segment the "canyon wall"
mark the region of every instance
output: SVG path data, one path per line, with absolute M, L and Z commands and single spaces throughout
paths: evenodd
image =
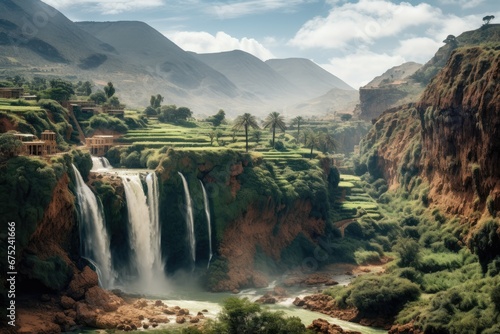
M 464 48 L 459 48 L 453 52 L 445 67 L 429 84 L 418 103 L 387 111 L 379 118 L 361 146 L 363 156 L 362 160 L 373 174 L 385 177 L 392 189 L 402 186 L 411 188 L 413 181 L 418 177 L 428 182 L 430 187 L 429 200 L 449 213 L 469 215 L 476 211 L 481 212 L 488 206 L 488 212 L 494 216 L 500 207 L 500 175 L 498 169 L 500 147 L 498 139 L 500 134 L 500 96 L 499 75 L 500 53 L 498 44 Z

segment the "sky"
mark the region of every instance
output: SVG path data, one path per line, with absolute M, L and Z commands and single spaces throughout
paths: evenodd
M 42 0 L 60 11 L 73 21 L 110 21 L 133 20 L 146 22 L 186 51 L 209 53 L 239 49 L 250 53 L 264 61 L 275 58 L 308 58 L 357 89 L 392 67 L 410 61 L 426 63 L 444 43 L 442 41 L 450 34 L 457 36 L 466 31 L 479 28 L 483 23 L 482 18 L 487 15 L 495 15 L 493 23 L 500 22 L 500 0 L 433 0 L 423 1 L 409 0 L 405 2 L 388 0 L 244 0 L 222 1 L 187 0 Z

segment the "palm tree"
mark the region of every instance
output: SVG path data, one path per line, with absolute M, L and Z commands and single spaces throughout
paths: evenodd
M 257 121 L 255 117 L 249 113 L 245 113 L 245 114 L 238 116 L 235 120 L 233 127 L 234 130 L 240 130 L 244 126 L 245 134 L 246 148 L 246 152 L 248 152 L 248 128 L 251 127 L 254 129 L 259 129 L 259 127 Z
M 307 129 L 309 130 L 304 132 L 304 137 L 306 142 L 306 146 L 309 147 L 310 147 L 311 151 L 310 152 L 310 159 L 312 159 L 313 155 L 313 150 L 314 148 L 319 146 L 320 136 L 312 131 L 313 130 Z
M 264 128 L 270 128 L 272 132 L 272 146 L 274 149 L 275 145 L 275 134 L 276 128 L 280 128 L 279 129 L 284 132 L 286 129 L 286 125 L 284 121 L 284 116 L 281 115 L 277 112 L 271 112 L 265 119 L 263 124 Z
M 336 150 L 337 146 L 337 142 L 336 141 L 331 134 L 326 132 L 327 133 L 321 133 L 320 139 L 320 143 L 322 150 L 323 153 L 327 153 L 327 151 L 331 151 Z
M 297 126 L 297 140 L 299 139 L 300 135 L 300 127 L 304 122 L 304 121 L 303 117 L 299 116 L 298 116 L 293 119 L 291 124 L 294 125 L 296 124 Z

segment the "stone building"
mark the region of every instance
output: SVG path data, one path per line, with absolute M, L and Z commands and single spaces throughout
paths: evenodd
M 2 87 L 0 89 L 0 98 L 15 99 L 19 99 L 23 97 L 24 93 L 24 89 L 22 88 Z
M 45 130 L 41 135 L 41 139 L 38 139 L 35 135 L 31 134 L 16 133 L 15 136 L 22 142 L 23 146 L 21 154 L 26 155 L 31 155 L 42 156 L 47 155 L 54 154 L 58 152 L 57 148 L 56 133 L 48 130 Z
M 114 137 L 111 135 L 96 135 L 90 138 L 86 138 L 86 145 L 89 149 L 90 154 L 96 156 L 103 156 L 114 144 Z

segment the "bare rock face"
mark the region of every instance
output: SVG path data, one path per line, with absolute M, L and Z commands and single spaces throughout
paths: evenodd
M 98 286 L 98 277 L 96 273 L 91 269 L 87 265 L 80 274 L 75 275 L 72 281 L 71 281 L 67 290 L 67 295 L 72 298 L 76 300 L 80 300 L 84 297 L 87 290 L 92 287 Z
M 329 322 L 325 320 L 320 318 L 313 321 L 313 323 L 309 326 L 306 328 L 315 331 L 316 333 L 329 334 L 361 334 L 360 332 L 344 330 L 339 326 L 334 324 L 330 324 Z
M 76 319 L 78 323 L 83 324 L 87 326 L 93 327 L 97 327 L 97 314 L 94 309 L 93 309 L 85 303 L 79 301 L 76 305 Z
M 107 291 L 97 286 L 95 286 L 89 289 L 88 289 L 85 295 L 85 300 L 89 306 L 102 309 L 106 312 L 117 311 L 118 307 L 124 304 L 124 300 Z
M 75 301 L 75 300 L 70 297 L 66 296 L 62 296 L 60 301 L 61 305 L 65 310 L 72 309 L 74 308 L 76 302 Z

